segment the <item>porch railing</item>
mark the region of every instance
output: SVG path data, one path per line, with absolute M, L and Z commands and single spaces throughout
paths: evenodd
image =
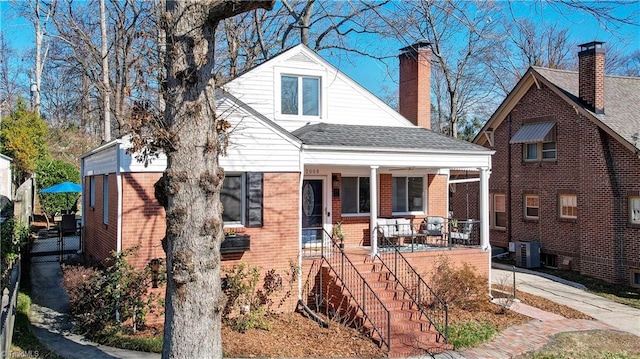
M 402 254 L 399 249 L 400 246 L 383 235 L 379 235 L 379 240 L 385 249 L 378 252 L 376 256 L 381 263 L 389 272 L 394 281 L 397 283 L 408 297 L 415 305 L 421 319 L 426 320 L 429 324 L 427 328 L 422 328 L 424 332 L 433 328 L 438 332 L 437 339 L 439 343 L 442 339 L 446 344 L 448 340 L 448 306 L 431 288 Z
M 319 254 L 320 259 L 314 260 L 309 276 L 303 288 L 302 297 L 308 307 L 320 313 L 324 313 L 329 319 L 336 320 L 366 333 L 379 342 L 380 346 L 390 350 L 390 333 L 391 317 L 389 311 L 377 295 L 337 243 L 332 240 L 330 235 L 323 228 L 303 228 L 303 232 L 308 231 L 316 231 L 316 237 L 321 233 L 323 238 L 313 242 L 307 241 L 310 245 L 302 249 L 307 253 L 307 257 Z M 325 263 L 330 271 L 335 274 L 336 280 L 324 277 L 321 263 Z

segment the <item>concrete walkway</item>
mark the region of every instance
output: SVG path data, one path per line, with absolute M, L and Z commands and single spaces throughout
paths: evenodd
M 42 344 L 62 357 L 72 359 L 84 359 L 88 358 L 97 359 L 117 358 L 136 359 L 155 359 L 160 358 L 159 354 L 140 352 L 127 350 L 99 345 L 88 341 L 81 336 L 71 333 L 72 325 L 69 319 L 69 300 L 61 285 L 61 270 L 59 262 L 31 263 L 31 278 L 32 286 L 31 297 L 32 301 L 31 312 L 31 322 L 34 333 Z
M 541 348 L 557 333 L 564 332 L 599 329 L 606 330 L 616 329 L 640 335 L 640 310 L 625 306 L 591 294 L 576 287 L 575 283 L 561 283 L 538 276 L 530 271 L 516 272 L 516 289 L 544 297 L 553 301 L 570 306 L 598 320 L 570 320 L 521 303 L 512 306 L 512 310 L 534 318 L 529 322 L 508 328 L 491 341 L 478 347 L 457 352 L 452 351 L 436 355 L 440 359 L 503 359 Z M 161 356 L 157 354 L 132 351 L 98 345 L 70 332 L 72 326 L 69 320 L 69 300 L 61 285 L 61 270 L 58 262 L 49 263 L 33 263 L 31 267 L 32 295 L 32 323 L 35 334 L 43 344 L 64 358 L 94 358 L 156 359 Z M 511 267 L 491 270 L 493 282 L 504 283 L 507 275 L 512 280 Z

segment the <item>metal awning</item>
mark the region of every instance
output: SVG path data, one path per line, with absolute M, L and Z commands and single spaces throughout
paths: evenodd
M 554 133 L 552 130 L 556 123 L 554 122 L 540 122 L 536 123 L 532 123 L 524 124 L 518 131 L 510 140 L 510 144 L 521 143 L 534 143 L 546 141 L 552 141 Z

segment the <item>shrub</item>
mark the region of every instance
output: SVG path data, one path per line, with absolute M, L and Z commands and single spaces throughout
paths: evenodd
M 465 262 L 461 267 L 456 268 L 446 256 L 440 256 L 436 259 L 436 263 L 432 275 L 432 288 L 438 297 L 445 301 L 450 306 L 455 306 L 464 309 L 469 309 L 474 307 L 480 301 L 488 300 L 488 279 L 477 274 L 475 267 Z
M 21 222 L 16 222 L 13 218 L 9 218 L 5 222 L 0 224 L 0 233 L 1 241 L 0 245 L 1 251 L 1 256 L 2 278 L 5 278 L 5 275 L 12 266 L 13 262 L 17 259 L 23 246 L 27 243 L 29 232 L 26 224 Z
M 128 263 L 126 258 L 135 254 L 135 248 L 112 255 L 112 265 L 103 270 L 78 266 L 63 266 L 63 286 L 69 295 L 72 314 L 82 332 L 97 338 L 121 332 L 123 323 L 130 323 L 134 332 L 145 325 L 147 314 L 158 309 L 160 305 L 159 295 L 148 293 L 151 286 L 151 274 L 148 268 L 141 270 L 135 268 Z
M 38 188 L 43 189 L 62 182 L 68 181 L 76 183 L 80 182 L 80 175 L 79 171 L 74 164 L 58 160 L 49 160 L 40 160 L 36 169 L 36 177 Z M 69 210 L 81 195 L 78 193 L 39 193 L 39 199 L 43 212 L 49 215 L 56 213 L 60 213 L 64 210 Z

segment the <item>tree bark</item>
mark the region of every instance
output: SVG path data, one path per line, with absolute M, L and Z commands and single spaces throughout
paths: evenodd
M 102 84 L 103 89 L 102 93 L 103 107 L 103 139 L 106 143 L 111 140 L 111 113 L 110 98 L 111 94 L 109 82 L 108 55 L 107 33 L 106 26 L 106 13 L 104 0 L 100 0 L 100 13 L 101 35 L 101 47 L 102 69 Z
M 219 196 L 224 174 L 217 161 L 220 152 L 219 129 L 215 113 L 214 92 L 214 31 L 219 21 L 243 12 L 259 8 L 272 9 L 273 1 L 196 0 L 192 1 L 167 1 L 163 22 L 167 41 L 165 111 L 165 123 L 168 134 L 164 147 L 168 163 L 165 173 L 157 185 L 160 201 L 166 208 L 167 228 L 165 242 L 167 257 L 167 287 L 165 305 L 165 328 L 162 358 L 222 358 L 220 314 L 226 299 L 221 291 L 220 274 L 220 244 L 223 238 L 222 207 Z

